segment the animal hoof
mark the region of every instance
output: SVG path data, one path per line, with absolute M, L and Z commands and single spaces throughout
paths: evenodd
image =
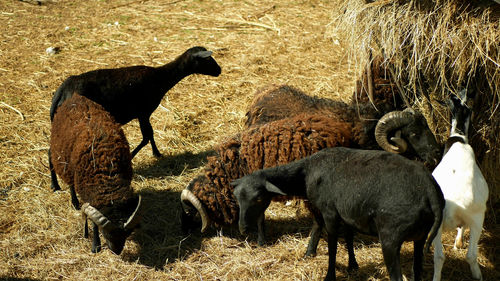
M 305 256 L 303 257 L 306 258 L 311 258 L 316 256 L 316 252 L 306 252 Z
M 350 273 L 357 271 L 359 269 L 359 265 L 356 263 L 352 263 L 354 264 L 349 264 L 347 270 Z
M 95 247 L 93 246 L 91 250 L 93 254 L 94 253 L 97 253 L 101 251 L 101 246 L 97 246 Z

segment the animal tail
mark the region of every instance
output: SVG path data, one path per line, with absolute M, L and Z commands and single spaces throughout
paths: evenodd
M 53 93 L 52 103 L 50 109 L 50 120 L 52 123 L 56 109 L 60 106 L 59 101 L 61 98 L 61 93 L 62 91 L 57 90 L 57 91 Z
M 435 189 L 429 195 L 429 199 L 432 210 L 434 214 L 434 222 L 429 233 L 429 236 L 424 246 L 425 252 L 429 252 L 430 246 L 435 238 L 440 227 L 442 222 L 443 216 L 443 211 L 445 203 L 444 197 L 440 187 L 439 186 L 433 177 L 432 179 Z

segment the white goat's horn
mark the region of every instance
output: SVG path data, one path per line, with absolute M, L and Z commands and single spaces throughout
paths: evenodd
M 201 232 L 203 233 L 206 229 L 208 227 L 209 219 L 206 211 L 204 207 L 200 201 L 190 190 L 186 189 L 184 189 L 181 194 L 181 200 L 182 202 L 187 201 L 189 202 L 196 208 L 200 215 L 202 222 Z

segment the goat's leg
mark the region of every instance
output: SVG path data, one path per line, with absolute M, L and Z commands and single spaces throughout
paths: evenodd
M 316 215 L 315 214 L 313 221 L 313 226 L 310 234 L 310 238 L 305 256 L 306 257 L 316 256 L 316 252 L 319 241 L 323 227 L 323 219 L 316 219 Z
M 51 151 L 49 147 L 48 153 L 48 157 L 49 167 L 51 178 L 51 187 L 53 191 L 61 190 L 61 189 L 58 183 L 57 178 L 51 159 Z
M 443 252 L 443 247 L 441 239 L 442 239 L 442 226 L 438 231 L 433 241 L 434 247 L 434 270 L 433 281 L 440 281 L 441 279 L 441 274 L 445 258 L 445 256 Z
M 463 248 L 464 231 L 464 227 L 457 227 L 457 235 L 455 239 L 454 246 L 453 248 L 456 250 L 460 248 Z
M 385 263 L 390 276 L 390 281 L 403 281 L 401 270 L 400 257 L 400 251 L 402 243 L 395 237 L 394 238 L 394 233 L 386 233 L 386 235 L 382 234 L 379 234 L 381 243 L 384 260 Z
M 94 253 L 96 253 L 100 251 L 101 249 L 101 243 L 99 235 L 99 229 L 96 223 L 93 222 L 93 238 L 91 251 Z
M 263 246 L 265 243 L 265 215 L 263 212 L 261 216 L 260 215 L 257 221 L 258 233 L 258 244 L 259 246 Z
M 153 135 L 153 129 L 149 120 L 149 116 L 147 117 L 143 117 L 139 118 L 139 122 L 141 131 L 143 138 L 140 144 L 133 150 L 132 154 L 132 158 L 149 142 L 151 142 L 152 149 L 153 153 L 153 155 L 157 157 L 161 157 L 162 156 L 156 146 Z
M 353 244 L 354 232 L 352 228 L 344 224 L 345 228 L 345 232 L 344 230 L 345 235 L 345 239 L 348 252 L 348 271 L 352 271 L 356 270 L 360 267 L 359 266 L 356 260 L 354 250 Z
M 423 253 L 425 242 L 425 238 L 421 240 L 414 241 L 414 252 L 413 269 L 414 281 L 419 281 L 422 279 L 423 265 Z
M 482 276 L 479 265 L 477 261 L 478 249 L 478 244 L 482 229 L 484 218 L 484 213 L 474 216 L 470 225 L 470 232 L 469 247 L 467 252 L 466 259 L 470 266 L 473 278 L 475 279 L 482 280 Z

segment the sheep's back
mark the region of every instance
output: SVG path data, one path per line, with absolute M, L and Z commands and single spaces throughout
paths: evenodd
M 302 113 L 308 113 L 327 114 L 338 120 L 346 121 L 340 113 L 345 112 L 348 104 L 338 101 L 309 96 L 300 90 L 287 85 L 270 85 L 265 87 L 258 89 L 255 94 L 254 98 L 246 113 L 247 120 L 245 124 L 247 128 L 259 126 L 270 122 L 287 118 L 293 117 Z
M 271 122 L 254 129 L 242 133 L 241 139 L 240 157 L 244 159 L 248 166 L 248 173 L 264 168 L 285 164 L 308 156 L 326 147 L 350 146 L 351 134 L 351 123 L 335 121 L 331 117 L 320 114 L 314 114 L 302 113 L 294 117 Z
M 208 157 L 204 175 L 194 178 L 190 184 L 190 189 L 205 205 L 210 218 L 217 224 L 232 224 L 238 219 L 238 210 L 236 200 L 233 194 L 233 187 L 229 184 L 234 180 L 260 169 L 284 164 L 310 155 L 326 147 L 345 146 L 350 146 L 351 123 L 332 121 L 329 117 L 319 114 L 300 114 L 295 117 L 271 122 L 256 128 L 247 130 L 224 141 L 216 148 L 217 156 Z
M 74 185 L 75 190 L 83 202 L 88 202 L 96 208 L 106 205 L 113 201 L 125 200 L 133 196 L 133 191 L 130 187 L 132 176 L 132 171 L 130 149 L 124 133 L 120 126 L 102 106 L 80 95 L 73 95 L 73 97 L 64 102 L 56 113 L 52 124 L 51 147 L 52 159 L 56 173 L 69 185 Z

